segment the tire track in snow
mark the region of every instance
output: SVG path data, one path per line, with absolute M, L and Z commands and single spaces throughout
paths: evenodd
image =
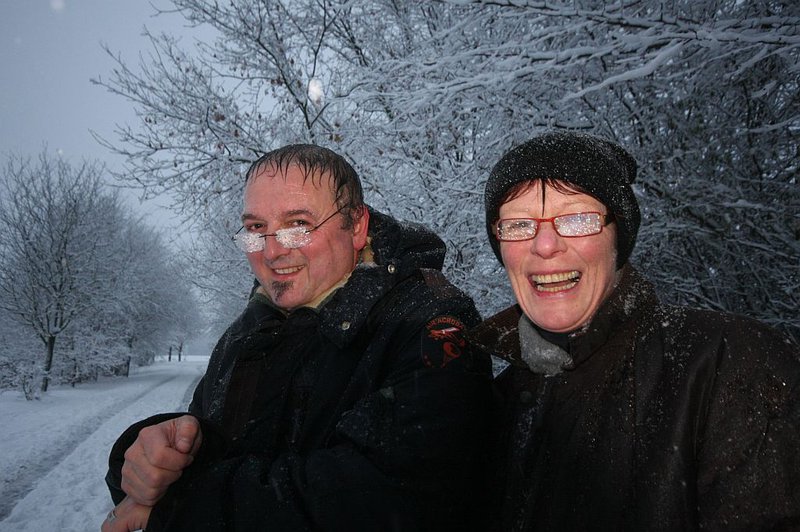
M 198 384 L 204 372 L 197 376 L 191 384 L 186 390 L 181 401 L 180 405 L 177 406 L 178 410 L 188 410 L 188 407 L 192 400 L 194 391 Z
M 105 422 L 139 401 L 157 389 L 179 379 L 185 379 L 185 375 L 173 374 L 151 382 L 143 389 L 133 394 L 115 398 L 110 394 L 111 403 L 93 415 L 83 420 L 70 429 L 66 436 L 45 451 L 20 464 L 16 473 L 5 479 L 0 487 L 0 520 L 6 519 L 17 503 L 34 488 L 38 480 L 46 475 Z M 190 394 L 200 377 L 197 375 L 182 396 L 184 401 Z M 183 405 L 174 405 L 177 409 Z

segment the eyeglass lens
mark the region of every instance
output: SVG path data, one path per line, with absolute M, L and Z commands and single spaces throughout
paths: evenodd
M 312 228 L 300 227 L 294 227 L 275 230 L 275 233 L 268 234 L 249 232 L 245 231 L 236 233 L 233 238 L 239 248 L 246 253 L 250 253 L 262 251 L 266 245 L 265 240 L 267 236 L 273 236 L 282 247 L 289 249 L 295 249 L 303 247 L 309 244 L 312 238 L 311 233 L 319 228 L 342 210 L 339 209 Z
M 301 227 L 278 229 L 274 234 L 264 234 L 247 232 L 239 233 L 233 237 L 241 251 L 248 253 L 262 251 L 265 246 L 265 239 L 269 236 L 274 236 L 279 244 L 283 247 L 289 249 L 296 249 L 308 245 L 311 241 L 311 230 Z
M 601 229 L 601 216 L 596 213 L 577 213 L 556 217 L 553 221 L 556 231 L 562 236 L 586 236 L 598 233 Z
M 552 222 L 557 233 L 563 237 L 572 237 L 587 236 L 599 233 L 602 229 L 602 215 L 598 213 L 573 213 L 545 219 L 530 218 L 501 220 L 497 225 L 499 239 L 511 241 L 533 239 L 536 235 L 541 222 Z

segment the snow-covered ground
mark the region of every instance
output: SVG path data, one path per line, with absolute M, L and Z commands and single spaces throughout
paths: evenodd
M 185 410 L 195 384 L 205 369 L 207 358 L 179 362 L 159 362 L 150 367 L 134 369 L 130 377 L 104 380 L 75 387 L 54 387 L 38 401 L 27 401 L 17 392 L 0 393 L 0 520 L 0 532 L 32 531 L 97 531 L 112 504 L 104 483 L 108 452 L 115 440 L 128 425 L 154 413 Z

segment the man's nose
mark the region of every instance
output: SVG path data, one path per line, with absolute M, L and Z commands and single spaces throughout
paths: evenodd
M 264 237 L 264 248 L 262 252 L 266 260 L 273 260 L 276 258 L 289 253 L 292 250 L 280 244 L 274 235 L 269 235 Z

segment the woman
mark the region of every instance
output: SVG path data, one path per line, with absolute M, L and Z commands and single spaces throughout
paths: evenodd
M 541 135 L 507 152 L 493 169 L 485 187 L 486 226 L 493 250 L 506 269 L 518 304 L 485 321 L 471 333 L 475 343 L 511 364 L 496 380 L 504 401 L 492 471 L 493 508 L 490 528 L 506 531 L 549 530 L 731 530 L 793 529 L 800 526 L 800 385 L 800 349 L 776 331 L 750 319 L 722 313 L 661 305 L 650 283 L 628 263 L 638 232 L 640 213 L 631 185 L 637 171 L 633 157 L 616 144 L 588 135 L 558 132 Z

